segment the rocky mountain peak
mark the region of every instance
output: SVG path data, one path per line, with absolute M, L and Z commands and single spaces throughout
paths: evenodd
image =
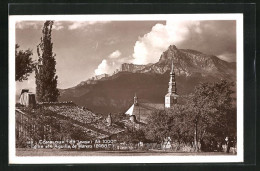
M 172 60 L 174 64 L 174 70 L 179 94 L 183 95 L 191 93 L 194 89 L 195 86 L 202 82 L 213 82 L 217 80 L 224 79 L 231 81 L 236 81 L 236 63 L 232 62 L 232 63 L 222 60 L 216 56 L 212 55 L 208 55 L 198 51 L 189 49 L 179 49 L 174 45 L 170 45 L 166 51 L 162 53 L 158 62 L 153 64 L 142 65 L 128 64 L 122 64 L 120 71 L 124 71 L 102 79 L 102 81 L 96 81 L 95 85 L 87 83 L 76 87 L 64 90 L 60 90 L 61 94 L 60 101 L 74 101 L 76 104 L 86 106 L 94 111 L 102 113 L 106 116 L 108 112 L 125 112 L 128 107 L 129 109 L 129 104 L 132 104 L 132 98 L 135 92 L 143 99 L 146 99 L 151 102 L 158 103 L 164 103 L 164 97 L 167 91 Z
M 168 60 L 172 60 L 175 56 L 179 56 L 179 51 L 175 45 L 170 45 L 166 51 L 162 53 L 162 54 L 159 61 L 160 65 L 161 63 L 163 64 L 168 63 Z
M 174 68 L 176 75 L 182 75 L 189 76 L 193 74 L 199 73 L 203 75 L 213 75 L 217 74 L 224 75 L 228 74 L 229 75 L 233 75 L 234 69 L 233 65 L 230 64 L 230 63 L 220 59 L 218 57 L 211 55 L 204 54 L 198 51 L 189 49 L 179 49 L 174 45 L 170 45 L 167 50 L 162 53 L 158 62 L 148 67 L 147 67 L 140 71 L 141 73 L 149 72 L 162 74 L 170 70 L 171 69 L 171 65 L 172 59 L 174 64 Z
M 121 67 L 120 71 L 124 71 L 133 72 L 133 73 L 138 71 L 139 70 L 143 69 L 143 67 L 144 69 L 146 65 L 137 65 L 129 63 L 123 63 L 121 66 Z
M 115 71 L 115 76 L 107 77 L 108 80 L 113 79 L 117 77 L 117 73 L 126 71 L 132 73 L 138 73 L 163 74 L 171 70 L 172 60 L 174 65 L 174 71 L 177 76 L 185 76 L 185 77 L 198 74 L 204 76 L 214 76 L 226 78 L 230 78 L 234 79 L 235 73 L 235 69 L 236 65 L 234 63 L 230 63 L 220 59 L 216 56 L 212 55 L 208 55 L 198 51 L 190 49 L 179 49 L 174 45 L 170 45 L 167 50 L 162 53 L 158 62 L 153 64 L 141 65 L 137 65 L 130 63 L 126 63 L 122 64 L 120 69 L 116 73 Z M 97 82 L 96 79 L 94 83 L 85 81 L 79 85 L 91 84 L 96 84 Z
M 174 45 L 170 45 L 168 49 L 171 50 L 177 50 L 177 47 Z

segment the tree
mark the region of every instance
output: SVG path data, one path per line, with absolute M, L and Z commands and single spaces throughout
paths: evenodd
M 188 144 L 192 142 L 192 140 L 191 142 L 192 137 L 190 133 L 190 127 L 188 123 L 187 125 L 187 119 L 188 113 L 187 109 L 185 105 L 181 105 L 175 104 L 171 109 L 167 111 L 169 118 L 168 125 L 169 123 L 169 135 L 173 141 L 177 142 L 179 146 L 181 143 Z
M 215 141 L 223 141 L 226 136 L 236 136 L 236 110 L 234 106 L 234 100 L 232 97 L 233 92 L 232 88 L 235 84 L 232 82 L 228 82 L 225 80 L 221 80 L 220 82 L 212 83 L 202 83 L 196 87 L 193 95 L 189 99 L 186 105 L 187 109 L 187 115 L 186 119 L 187 123 L 191 129 L 194 133 L 194 144 L 197 151 L 198 149 L 198 141 L 203 141 L 204 138 L 212 139 Z
M 25 51 L 21 50 L 17 50 L 19 49 L 19 45 L 17 43 L 15 46 L 15 61 L 16 67 L 15 80 L 20 82 L 28 79 L 27 77 L 32 73 L 35 67 L 35 64 L 31 57 L 33 55 L 32 50 L 29 49 Z
M 149 123 L 146 127 L 146 137 L 149 139 L 158 143 L 160 143 L 170 136 L 171 140 L 176 142 L 180 145 L 182 143 L 190 143 L 191 138 L 189 130 L 189 125 L 187 125 L 186 121 L 187 111 L 185 105 L 181 105 L 175 104 L 174 107 L 168 110 L 160 110 L 156 111 L 149 116 L 148 119 L 148 123 Z
M 140 142 L 142 142 L 146 141 L 145 137 L 144 130 L 140 129 L 134 129 L 127 127 L 124 132 L 123 134 L 119 134 L 118 136 L 118 140 L 122 142 L 125 142 L 127 144 L 131 143 L 136 144 Z
M 171 127 L 171 120 L 169 116 L 166 111 L 160 110 L 156 111 L 155 111 L 149 116 L 148 117 L 148 123 L 146 127 L 146 135 L 147 139 L 151 140 L 155 142 L 160 143 L 164 140 L 163 139 L 169 136 Z
M 232 96 L 234 83 L 223 80 L 215 83 L 202 83 L 195 87 L 194 93 L 187 98 L 187 102 L 183 105 L 174 104 L 174 107 L 168 110 L 160 111 L 156 111 L 148 117 L 148 123 L 145 133 L 147 138 L 158 143 L 162 142 L 165 138 L 170 137 L 175 142 L 187 144 L 193 142 L 194 151 L 199 151 L 199 142 L 207 141 L 222 142 L 226 136 L 232 137 L 236 137 L 236 109 L 234 105 L 234 99 Z
M 36 70 L 36 95 L 37 101 L 44 102 L 54 102 L 58 100 L 59 92 L 57 88 L 57 82 L 58 76 L 56 75 L 56 71 L 55 67 L 56 63 L 55 57 L 56 55 L 52 52 L 53 48 L 53 44 L 51 40 L 51 36 L 52 30 L 53 21 L 46 21 L 44 24 L 42 31 L 43 35 L 41 38 L 41 42 L 40 43 L 37 47 L 38 59 L 38 66 Z

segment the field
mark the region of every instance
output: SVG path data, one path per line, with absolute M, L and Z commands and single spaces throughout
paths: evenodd
M 21 148 L 17 148 L 16 151 L 16 156 L 198 156 L 219 155 L 234 155 L 233 153 L 215 152 L 196 152 L 198 153 L 192 152 L 174 152 L 158 150 L 156 151 L 95 151 L 75 150 L 69 150 L 49 149 L 35 149 Z

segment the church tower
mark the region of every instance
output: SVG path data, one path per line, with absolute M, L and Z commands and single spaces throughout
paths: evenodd
M 134 105 L 137 106 L 138 104 L 138 99 L 136 95 L 136 94 L 135 92 L 134 101 Z
M 175 75 L 174 71 L 173 60 L 172 61 L 172 65 L 170 74 L 170 78 L 168 92 L 165 96 L 165 108 L 169 108 L 173 106 L 173 104 L 176 104 L 177 102 L 177 96 L 178 98 L 176 84 L 175 79 Z

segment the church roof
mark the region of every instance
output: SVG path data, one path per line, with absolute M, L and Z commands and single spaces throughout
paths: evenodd
M 133 112 L 135 107 L 134 103 L 126 112 L 125 114 L 130 115 L 130 116 L 134 115 Z
M 146 123 L 146 121 L 149 115 L 151 115 L 154 111 L 159 110 L 164 110 L 164 104 L 150 103 L 137 103 L 139 104 L 135 105 L 134 104 L 124 113 L 130 116 L 135 115 L 137 120 L 137 121 Z

